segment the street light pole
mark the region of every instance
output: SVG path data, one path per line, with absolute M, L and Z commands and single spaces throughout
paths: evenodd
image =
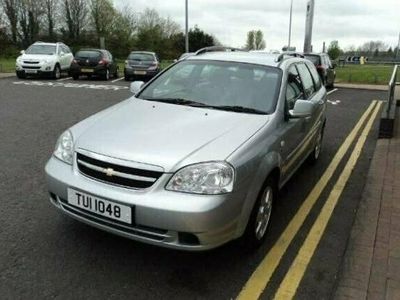
M 399 34 L 399 38 L 396 54 L 396 60 L 398 58 L 400 49 L 399 50 L 400 46 L 400 32 Z
M 189 51 L 189 30 L 188 11 L 188 0 L 185 0 L 185 13 L 186 17 L 185 24 L 185 52 L 188 53 Z
M 309 0 L 307 4 L 306 26 L 305 33 L 304 52 L 304 53 L 308 53 L 312 52 L 312 38 L 313 26 L 314 14 L 315 0 Z
M 289 30 L 288 47 L 289 50 L 291 46 L 291 42 L 292 26 L 292 21 L 293 5 L 293 0 L 291 0 L 290 13 Z

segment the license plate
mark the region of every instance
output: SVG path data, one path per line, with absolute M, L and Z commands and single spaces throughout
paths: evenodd
M 25 73 L 32 74 L 36 74 L 37 72 L 37 70 L 25 70 Z
M 134 74 L 137 75 L 146 75 L 147 74 L 146 71 L 134 71 Z
M 119 204 L 79 191 L 69 188 L 68 191 L 68 203 L 71 205 L 90 212 L 125 223 L 132 224 L 132 211 L 131 207 Z
M 89 73 L 93 73 L 95 71 L 92 69 L 88 69 L 85 68 L 81 69 L 81 72 Z

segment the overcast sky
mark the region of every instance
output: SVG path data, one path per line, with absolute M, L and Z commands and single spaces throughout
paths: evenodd
M 246 34 L 249 30 L 258 29 L 263 30 L 268 49 L 280 49 L 287 44 L 288 35 L 290 0 L 189 0 L 190 22 L 189 27 L 196 25 L 207 32 L 214 34 L 223 45 L 239 47 L 244 45 L 246 40 Z M 358 46 L 369 40 L 382 40 L 389 45 L 395 47 L 398 41 L 400 29 L 400 0 L 316 0 L 313 39 L 314 50 L 320 51 L 324 40 L 328 45 L 331 40 L 338 40 L 341 47 Z M 155 9 L 163 16 L 169 16 L 184 29 L 184 6 L 185 0 L 114 0 L 119 7 L 128 4 L 137 12 L 143 11 L 146 7 Z M 292 45 L 297 46 L 297 50 L 302 50 L 304 41 L 305 19 L 307 0 L 294 0 L 293 15 Z

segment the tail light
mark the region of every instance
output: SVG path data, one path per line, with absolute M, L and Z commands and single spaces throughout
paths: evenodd
M 101 59 L 98 64 L 101 65 L 106 65 L 108 63 L 105 59 Z
M 75 64 L 79 63 L 78 62 L 78 61 L 74 59 L 73 62 Z
M 149 70 L 155 70 L 159 67 L 159 63 L 157 62 L 153 62 L 151 66 L 150 65 Z
M 321 65 L 317 65 L 316 67 L 318 70 L 322 70 L 325 68 Z

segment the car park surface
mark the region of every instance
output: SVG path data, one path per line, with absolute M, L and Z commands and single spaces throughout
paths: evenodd
M 331 161 L 338 148 L 374 99 L 385 99 L 385 93 L 368 91 L 340 90 L 328 96 L 328 120 L 322 159 L 314 168 L 303 167 L 281 192 L 280 198 L 265 245 L 253 253 L 246 253 L 234 243 L 212 251 L 200 254 L 183 253 L 146 245 L 114 236 L 76 222 L 57 213 L 48 201 L 43 168 L 60 133 L 78 121 L 131 96 L 128 82 L 107 83 L 84 80 L 81 87 L 71 80 L 58 81 L 40 81 L 43 85 L 34 84 L 34 80 L 19 80 L 14 77 L 0 80 L 0 117 L 2 121 L 0 129 L 0 154 L 3 164 L 0 174 L 1 205 L 0 210 L 0 290 L 3 298 L 69 298 L 73 297 L 94 298 L 124 298 L 146 299 L 150 298 L 181 299 L 196 298 L 203 299 L 236 298 L 252 273 L 272 247 Z M 297 296 L 301 298 L 329 298 L 334 287 L 338 264 L 342 257 L 354 214 L 365 180 L 365 175 L 375 143 L 377 127 L 376 122 L 356 167 L 333 215 L 330 223 L 300 285 Z M 262 294 L 262 298 L 272 298 L 303 242 L 308 231 L 318 214 L 329 192 L 343 167 L 342 163 L 306 220 Z M 109 85 L 121 88 L 104 88 Z

